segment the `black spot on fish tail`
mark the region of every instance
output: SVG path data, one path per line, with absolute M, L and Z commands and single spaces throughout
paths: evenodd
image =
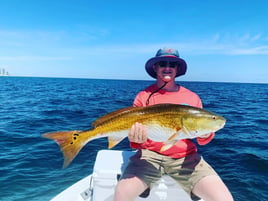
M 73 139 L 76 140 L 79 135 L 79 134 L 76 133 L 72 135 L 74 136 Z
M 77 140 L 77 137 L 80 135 L 78 133 L 74 133 L 73 136 L 73 140 Z M 70 145 L 73 145 L 74 143 L 74 141 L 70 142 Z

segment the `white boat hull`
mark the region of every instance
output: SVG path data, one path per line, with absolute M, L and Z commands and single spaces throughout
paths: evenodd
M 52 199 L 51 201 L 112 201 L 115 187 L 119 178 L 127 163 L 130 156 L 131 156 L 136 152 L 126 151 L 102 150 L 98 152 L 94 167 L 92 174 L 79 181 L 62 192 Z M 166 175 L 165 175 L 156 184 L 151 190 L 150 195 L 146 198 L 136 198 L 135 201 L 164 201 L 162 200 L 171 201 L 177 200 L 180 201 L 191 201 L 188 195 L 173 179 Z

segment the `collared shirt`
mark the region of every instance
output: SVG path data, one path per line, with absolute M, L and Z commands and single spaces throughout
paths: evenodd
M 192 140 L 188 139 L 179 140 L 170 148 L 164 151 L 160 151 L 160 150 L 164 144 L 163 142 L 157 142 L 147 139 L 147 141 L 143 143 L 136 143 L 130 142 L 130 146 L 135 149 L 146 149 L 157 152 L 164 155 L 174 158 L 181 158 L 193 153 L 197 152 L 197 148 L 195 144 Z M 180 85 L 178 91 L 173 92 L 169 92 L 164 90 L 161 90 L 153 94 L 150 98 L 149 103 L 147 106 L 157 104 L 166 103 L 181 104 L 193 106 L 202 108 L 202 104 L 201 100 L 197 94 L 181 86 Z M 153 91 L 157 90 L 157 86 L 155 84 L 148 87 L 144 90 L 138 93 L 134 101 L 134 106 L 146 106 L 146 102 L 148 98 Z M 207 144 L 213 139 L 215 134 L 211 132 L 211 135 L 207 138 L 197 138 L 198 144 L 203 145 Z

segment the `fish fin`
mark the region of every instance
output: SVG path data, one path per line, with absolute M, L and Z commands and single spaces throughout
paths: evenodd
M 183 131 L 186 135 L 190 135 L 190 134 L 189 130 L 185 127 L 183 127 L 182 131 L 183 129 Z
M 166 141 L 162 147 L 161 146 L 160 152 L 166 151 L 167 150 L 173 146 L 176 142 L 178 140 L 175 140 L 177 136 L 177 133 L 173 133 L 175 134 L 172 134 L 169 138 L 167 142 Z
M 122 139 L 118 140 L 118 138 L 115 138 L 111 136 L 109 136 L 108 139 L 108 148 L 110 149 L 117 145 L 117 144 L 121 142 Z
M 162 146 L 160 150 L 160 152 L 163 152 L 167 150 L 173 146 L 177 141 L 175 140 L 171 141 L 169 141 Z
M 177 135 L 181 136 L 185 136 L 182 138 L 189 139 L 190 139 L 198 137 L 197 135 L 194 135 L 193 131 L 192 133 L 189 131 L 190 130 L 185 127 L 183 127 L 182 130 L 178 131 L 181 132 Z
M 175 133 L 171 135 L 168 139 L 168 141 L 172 141 L 177 137 L 177 133 Z
M 63 168 L 66 168 L 76 156 L 77 155 L 84 145 L 80 139 L 79 141 L 79 136 L 81 132 L 82 131 L 62 131 L 60 132 L 46 133 L 42 135 L 42 137 L 54 140 L 58 145 L 59 145 L 64 157 L 64 161 Z

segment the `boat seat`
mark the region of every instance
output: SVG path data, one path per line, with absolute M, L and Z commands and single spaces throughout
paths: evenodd
M 92 201 L 112 201 L 113 197 L 114 189 L 117 183 L 120 176 L 128 163 L 129 158 L 136 153 L 133 151 L 129 151 L 107 150 L 102 150 L 98 152 L 93 170 L 92 178 L 93 192 L 93 197 Z M 178 201 L 191 201 L 188 195 L 177 183 L 177 182 L 167 175 L 164 175 L 152 188 L 149 192 L 144 193 L 150 193 L 148 197 L 145 195 L 141 197 L 136 198 L 135 201 L 158 201 L 169 200 L 171 201 L 181 199 Z M 141 198 L 145 196 L 147 198 Z

